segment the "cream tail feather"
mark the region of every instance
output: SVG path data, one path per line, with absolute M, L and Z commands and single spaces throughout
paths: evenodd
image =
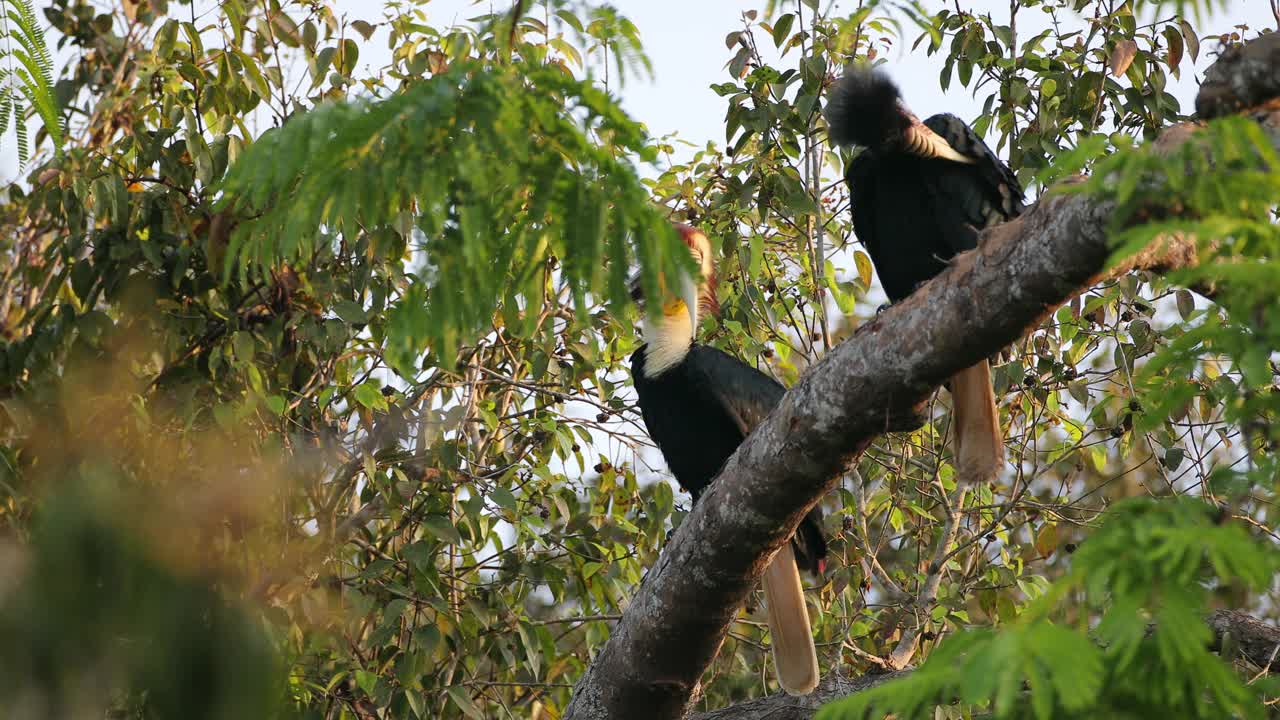
M 953 375 L 950 388 L 953 400 L 953 421 L 955 437 L 955 458 L 958 482 L 979 483 L 990 481 L 994 478 L 1003 462 L 1004 449 L 989 363 L 986 359 Z
M 787 543 L 774 557 L 762 578 L 775 665 L 780 685 L 789 695 L 806 695 L 816 687 L 819 679 L 819 671 L 813 638 L 799 573 L 791 544 Z

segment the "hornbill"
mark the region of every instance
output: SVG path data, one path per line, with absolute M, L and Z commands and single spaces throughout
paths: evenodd
M 892 303 L 909 296 L 916 288 L 942 271 L 954 255 L 975 248 L 981 229 L 1017 217 L 1024 210 L 1023 191 L 1013 173 L 962 120 L 952 114 L 937 114 L 921 122 L 903 103 L 898 89 L 886 75 L 865 69 L 853 69 L 834 85 L 824 112 L 831 140 L 840 145 L 856 144 L 865 148 L 846 167 L 845 178 L 850 190 L 855 233 L 864 244 Z M 987 359 L 950 377 L 954 411 L 956 466 L 959 480 L 981 481 L 993 478 L 1003 461 L 1004 448 Z
M 695 502 L 750 431 L 776 406 L 786 391 L 780 383 L 753 367 L 716 348 L 694 342 L 699 311 L 719 314 L 713 258 L 709 241 L 703 233 L 685 224 L 676 226 L 701 268 L 702 279 L 685 279 L 674 295 L 660 298 L 661 308 L 646 307 L 643 331 L 645 343 L 631 356 L 633 380 L 645 426 L 680 485 L 691 493 Z M 828 550 L 820 529 L 821 512 L 814 508 L 801 522 L 793 539 L 776 554 L 762 577 L 775 662 L 781 687 L 793 696 L 809 693 L 818 683 L 817 659 L 797 564 L 820 577 L 824 570 Z

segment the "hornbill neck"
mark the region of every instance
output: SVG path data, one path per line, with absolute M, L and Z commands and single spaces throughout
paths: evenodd
M 691 315 L 682 308 L 680 312 L 669 314 L 663 314 L 655 318 L 646 318 L 643 322 L 643 334 L 646 342 L 645 353 L 645 374 L 655 377 L 677 365 L 687 356 L 693 341 L 693 328 Z

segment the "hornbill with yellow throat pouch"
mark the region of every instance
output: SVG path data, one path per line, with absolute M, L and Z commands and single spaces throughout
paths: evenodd
M 752 429 L 765 418 L 785 394 L 785 388 L 773 378 L 719 349 L 694 342 L 699 311 L 719 314 L 712 251 L 706 235 L 687 225 L 676 226 L 701 268 L 702 279 L 685 278 L 675 297 L 660 298 L 661 308 L 647 307 L 643 329 L 645 343 L 631 356 L 633 379 L 645 425 L 679 484 L 691 493 L 695 502 Z M 775 661 L 780 685 L 791 695 L 807 694 L 817 685 L 819 675 L 816 654 L 797 564 L 820 577 L 824 570 L 828 550 L 820 529 L 820 512 L 815 508 L 802 520 L 792 540 L 775 555 L 762 578 Z
M 952 114 L 937 114 L 921 122 L 902 102 L 898 88 L 883 74 L 865 69 L 853 69 L 833 87 L 824 113 L 832 141 L 842 145 L 855 144 L 865 148 L 846 167 L 845 178 L 850 190 L 855 233 L 865 245 L 890 301 L 896 302 L 910 295 L 917 287 L 941 272 L 956 254 L 975 248 L 982 228 L 1015 218 L 1024 210 L 1023 191 L 1013 173 L 962 120 Z M 957 474 L 959 480 L 984 481 L 993 478 L 1003 461 L 1004 448 L 988 361 L 984 360 L 951 376 Z

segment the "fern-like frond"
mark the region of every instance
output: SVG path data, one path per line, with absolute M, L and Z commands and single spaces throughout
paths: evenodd
M 1194 498 L 1152 500 L 1143 498 L 1118 503 L 1107 513 L 1104 525 L 1079 546 L 1070 572 L 1014 621 L 998 629 L 968 629 L 946 639 L 912 675 L 832 703 L 818 713 L 819 720 L 849 720 L 892 716 L 901 720 L 934 718 L 935 708 L 953 703 L 987 708 L 995 718 L 1035 718 L 1122 717 L 1127 710 L 1139 708 L 1143 717 L 1261 717 L 1260 689 L 1244 684 L 1225 661 L 1208 650 L 1211 634 L 1203 619 L 1212 582 L 1241 584 L 1253 588 L 1268 588 L 1279 564 L 1274 547 L 1254 541 L 1241 526 L 1219 522 L 1217 508 Z M 1077 608 L 1065 613 L 1078 628 L 1052 623 L 1047 616 L 1081 593 L 1101 614 L 1096 626 L 1080 620 Z
M 460 62 L 447 71 L 385 100 L 327 104 L 300 115 L 262 137 L 243 154 L 223 182 L 224 203 L 257 220 L 244 224 L 233 238 L 227 270 L 247 271 L 280 262 L 298 263 L 329 251 L 332 243 L 352 242 L 363 233 L 392 232 L 417 251 L 412 289 L 392 311 L 389 355 L 403 368 L 427 345 L 448 354 L 464 334 L 486 326 L 504 295 L 542 299 L 549 258 L 559 259 L 559 274 L 583 309 L 586 293 L 601 293 L 613 302 L 627 302 L 627 265 L 638 258 L 650 297 L 658 291 L 658 271 L 681 272 L 688 254 L 673 252 L 679 240 L 653 205 L 628 157 L 654 158 L 642 126 L 628 119 L 609 95 L 552 67 L 532 63 L 495 67 Z
M 15 125 L 15 132 L 17 140 L 17 147 L 20 167 L 25 167 L 26 163 L 29 158 L 30 150 L 27 127 L 23 119 L 25 114 L 25 110 L 20 100 L 16 96 L 12 101 L 12 109 Z
M 25 108 L 18 100 L 20 96 L 40 119 L 51 139 L 56 152 L 61 150 L 65 136 L 65 130 L 53 89 L 53 62 L 30 0 L 0 0 L 0 38 L 3 42 L 0 59 L 7 64 L 0 76 L 3 87 L 0 94 L 0 133 L 4 130 L 11 111 L 17 136 L 20 165 L 25 166 L 30 154 Z
M 13 111 L 13 102 L 12 93 L 8 85 L 5 81 L 7 74 L 6 70 L 0 69 L 0 135 L 2 135 L 7 131 L 10 117 Z

